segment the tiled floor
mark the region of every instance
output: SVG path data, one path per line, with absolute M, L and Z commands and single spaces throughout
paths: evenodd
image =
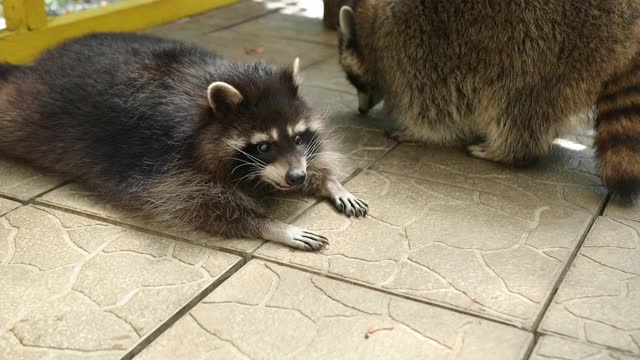
M 5 159 L 0 164 L 0 359 L 281 359 L 285 358 L 350 359 L 640 359 L 640 210 L 610 200 L 595 171 L 589 133 L 582 131 L 557 143 L 551 156 L 538 167 L 517 171 L 467 157 L 461 150 L 397 143 L 385 137 L 383 130 L 393 122 L 377 111 L 367 117 L 357 115 L 355 95 L 336 62 L 336 34 L 322 29 L 320 1 L 248 1 L 147 31 L 152 34 L 192 41 L 240 61 L 265 60 L 285 64 L 301 56 L 304 81 L 303 92 L 318 110 L 327 114 L 342 142 L 344 186 L 368 201 L 372 212 L 365 220 L 351 220 L 335 212 L 331 206 L 308 198 L 284 197 L 268 199 L 272 216 L 320 231 L 331 239 L 331 247 L 319 253 L 307 253 L 252 239 L 222 239 L 201 233 L 183 233 L 151 226 L 105 203 L 72 182 Z

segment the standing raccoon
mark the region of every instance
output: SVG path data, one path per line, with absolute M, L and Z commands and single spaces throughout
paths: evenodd
M 601 174 L 609 188 L 626 199 L 636 198 L 640 191 L 640 60 L 637 53 L 640 40 L 640 0 L 596 0 L 590 1 L 534 0 L 486 1 L 470 0 L 449 1 L 441 0 L 357 0 L 342 8 L 340 15 L 340 61 L 350 81 L 358 90 L 359 110 L 364 113 L 384 99 L 385 106 L 401 126 L 393 135 L 402 140 L 412 140 L 446 144 L 464 144 L 472 156 L 513 165 L 526 165 L 547 154 L 554 139 L 565 130 L 572 115 L 587 111 L 596 105 L 596 146 Z
M 139 211 L 155 220 L 229 236 L 256 237 L 307 250 L 317 250 L 327 245 L 327 239 L 319 234 L 270 219 L 262 214 L 254 199 L 261 190 L 297 190 L 307 194 L 329 198 L 346 215 L 359 217 L 367 214 L 367 205 L 346 191 L 336 179 L 330 155 L 330 137 L 323 122 L 299 95 L 297 82 L 298 60 L 292 67 L 278 68 L 261 62 L 249 65 L 230 62 L 201 48 L 173 41 L 133 34 L 94 34 L 70 41 L 47 52 L 31 66 L 0 65 L 0 152 L 73 177 L 117 206 Z

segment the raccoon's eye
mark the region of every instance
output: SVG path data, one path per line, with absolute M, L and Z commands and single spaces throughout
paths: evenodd
M 270 151 L 271 149 L 271 144 L 266 142 L 263 142 L 256 145 L 257 149 L 260 153 L 266 153 Z
M 302 135 L 297 135 L 294 137 L 294 141 L 296 145 L 301 145 L 303 143 L 304 139 Z

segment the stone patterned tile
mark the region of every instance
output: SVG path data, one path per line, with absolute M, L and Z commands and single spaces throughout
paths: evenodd
M 595 224 L 551 304 L 541 324 L 541 330 L 546 333 L 563 335 L 586 342 L 610 347 L 640 355 L 640 223 L 623 219 L 616 219 L 608 217 L 600 217 Z
M 356 96 L 357 92 L 355 88 L 348 81 L 345 74 L 338 61 L 337 51 L 334 57 L 321 63 L 313 65 L 301 73 L 304 85 L 323 88 L 342 92 L 353 95 L 344 103 L 347 105 L 347 109 L 357 113 L 357 100 Z
M 0 301 L 0 359 L 72 359 L 117 359 L 144 336 L 220 277 L 242 261 L 240 257 L 127 229 L 66 213 L 27 205 L 0 218 Z
M 191 241 L 196 244 L 209 247 L 224 248 L 245 252 L 252 252 L 262 244 L 262 240 L 250 239 L 228 239 L 201 232 L 185 231 L 164 227 L 160 224 L 146 222 L 137 216 L 113 207 L 93 193 L 84 189 L 76 184 L 68 184 L 38 199 L 37 203 L 51 205 L 91 215 L 164 233 Z M 311 198 L 298 196 L 288 196 L 284 195 L 268 197 L 264 199 L 267 214 L 276 219 L 287 222 L 314 204 L 316 200 Z
M 336 56 L 336 49 L 332 46 L 316 43 L 312 43 L 299 40 L 284 40 L 271 37 L 261 33 L 250 34 L 240 32 L 230 29 L 201 35 L 190 38 L 193 42 L 210 50 L 217 52 L 230 59 L 246 63 L 251 63 L 263 60 L 272 64 L 291 65 L 296 57 L 301 57 L 301 66 L 306 66 Z
M 259 34 L 267 37 L 284 41 L 292 40 L 299 41 L 313 42 L 327 45 L 337 50 L 337 33 L 326 29 L 323 24 L 321 18 L 315 18 L 293 13 L 285 13 L 277 12 L 256 19 L 256 20 L 244 23 L 234 27 L 233 30 L 237 31 L 243 34 L 252 35 Z
M 640 203 L 632 204 L 627 204 L 614 197 L 608 202 L 604 214 L 611 217 L 636 221 L 640 221 Z
M 338 177 L 342 182 L 357 171 L 367 168 L 388 151 L 397 144 L 394 140 L 387 138 L 382 130 L 361 127 L 349 125 L 339 124 L 332 122 L 333 126 L 332 135 L 337 141 L 336 152 L 338 155 L 336 158 L 336 164 L 339 171 Z
M 2 198 L 0 198 L 0 216 L 1 216 L 21 206 L 21 204 L 17 202 Z
M 297 224 L 320 232 L 329 237 L 332 246 L 318 254 L 296 252 L 275 244 L 266 243 L 254 253 L 259 256 L 336 275 L 396 292 L 505 320 L 521 326 L 531 326 L 540 313 L 569 254 L 590 223 L 593 216 L 580 208 L 523 196 L 516 198 L 479 190 L 491 187 L 476 181 L 476 188 L 468 188 L 387 173 L 366 171 L 347 183 L 346 187 L 370 204 L 370 214 L 365 220 L 349 219 L 337 213 L 327 203 L 316 206 L 298 219 Z
M 636 360 L 640 358 L 631 355 L 590 345 L 552 336 L 542 336 L 539 340 L 529 360 Z
M 251 0 L 244 0 L 212 11 L 186 18 L 181 19 L 175 22 L 151 28 L 143 32 L 164 37 L 189 41 L 194 36 L 216 31 L 218 29 L 234 25 L 253 18 L 275 11 L 286 6 L 282 1 L 276 0 L 257 1 Z
M 22 201 L 26 201 L 40 194 L 56 187 L 63 183 L 63 179 L 52 175 L 46 174 L 41 171 L 23 163 L 13 160 L 0 157 L 0 185 L 0 195 L 2 195 L 18 199 Z
M 565 146 L 555 145 L 551 154 L 537 165 L 526 169 L 513 169 L 488 161 L 484 161 L 467 156 L 463 150 L 443 147 L 402 144 L 373 166 L 373 169 L 410 176 L 518 199 L 547 202 L 573 208 L 580 208 L 593 214 L 601 206 L 606 190 L 602 185 L 594 161 L 594 151 L 590 148 L 582 146 L 576 151 Z
M 240 270 L 164 333 L 138 356 L 136 360 L 159 359 L 308 359 L 494 359 L 521 359 L 530 343 L 532 334 L 517 329 L 388 295 L 289 268 L 254 260 Z

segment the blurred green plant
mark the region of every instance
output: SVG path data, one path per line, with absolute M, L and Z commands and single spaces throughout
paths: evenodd
M 57 16 L 92 8 L 105 6 L 109 4 L 121 0 L 44 0 L 47 13 L 50 16 Z

